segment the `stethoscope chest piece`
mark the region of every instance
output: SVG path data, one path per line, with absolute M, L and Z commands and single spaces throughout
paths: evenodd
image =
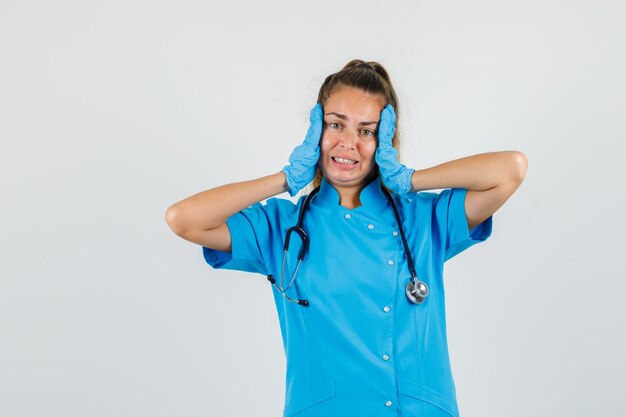
M 428 295 L 429 291 L 427 285 L 422 281 L 417 280 L 417 284 L 414 284 L 413 279 L 407 283 L 405 292 L 407 297 L 412 303 L 417 304 L 421 304 L 425 299 Z

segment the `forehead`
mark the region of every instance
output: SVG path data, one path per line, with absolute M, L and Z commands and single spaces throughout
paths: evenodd
M 324 113 L 335 112 L 345 115 L 349 118 L 373 120 L 378 120 L 381 111 L 386 103 L 383 95 L 376 95 L 369 93 L 357 88 L 344 86 L 340 86 L 333 89 L 324 106 Z

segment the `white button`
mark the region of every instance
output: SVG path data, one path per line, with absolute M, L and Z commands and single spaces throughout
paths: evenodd
M 347 215 L 346 213 L 344 217 L 347 219 L 350 219 L 351 217 L 351 216 L 348 212 Z
M 383 360 L 387 361 L 387 359 L 388 361 L 390 357 L 389 356 L 385 354 L 385 355 L 382 356 Z
M 388 401 L 384 404 L 389 407 L 390 406 L 392 405 L 392 401 Z
M 373 228 L 374 230 L 374 225 L 373 224 L 369 224 L 368 227 L 368 229 L 372 230 Z
M 394 265 L 394 261 L 392 260 L 388 260 L 387 263 L 388 265 L 392 266 Z
M 387 306 L 386 305 L 383 309 L 385 312 L 389 312 L 390 310 L 391 309 Z
M 392 236 L 398 236 L 399 233 L 396 231 L 395 230 L 392 234 L 394 235 Z

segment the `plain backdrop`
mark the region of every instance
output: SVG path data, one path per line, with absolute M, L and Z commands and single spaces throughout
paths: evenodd
M 163 219 L 168 206 L 201 190 L 279 172 L 294 147 L 302 142 L 321 81 L 353 58 L 379 61 L 388 69 L 400 99 L 403 162 L 416 170 L 485 151 L 520 150 L 529 160 L 525 182 L 494 216 L 492 237 L 445 263 L 449 347 L 462 417 L 623 416 L 626 333 L 624 246 L 624 187 L 623 159 L 626 137 L 626 7 L 622 1 L 531 0 L 527 1 L 249 1 L 245 2 L 116 0 L 100 1 L 0 1 L 0 415 L 9 417 L 280 416 L 284 399 L 285 358 L 270 284 L 263 275 L 214 270 L 204 262 L 200 247 L 174 235 Z

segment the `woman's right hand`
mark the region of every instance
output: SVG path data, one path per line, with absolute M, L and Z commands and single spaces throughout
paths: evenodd
M 290 164 L 285 166 L 281 171 L 285 174 L 289 193 L 292 197 L 314 179 L 317 171 L 317 165 L 320 154 L 319 143 L 321 138 L 323 122 L 323 112 L 321 104 L 317 103 L 310 112 L 310 125 L 303 143 L 295 148 L 289 158 Z
M 166 212 L 166 221 L 174 233 L 187 240 L 209 248 L 224 251 L 232 251 L 231 235 L 226 223 L 227 219 L 236 213 L 256 203 L 287 191 L 293 196 L 301 189 L 314 179 L 320 154 L 319 143 L 322 135 L 323 113 L 321 104 L 317 104 L 311 111 L 309 128 L 304 142 L 295 149 L 289 159 L 290 164 L 277 173 L 256 179 L 223 185 L 193 195 L 170 206 Z M 289 189 L 285 190 L 285 181 Z

